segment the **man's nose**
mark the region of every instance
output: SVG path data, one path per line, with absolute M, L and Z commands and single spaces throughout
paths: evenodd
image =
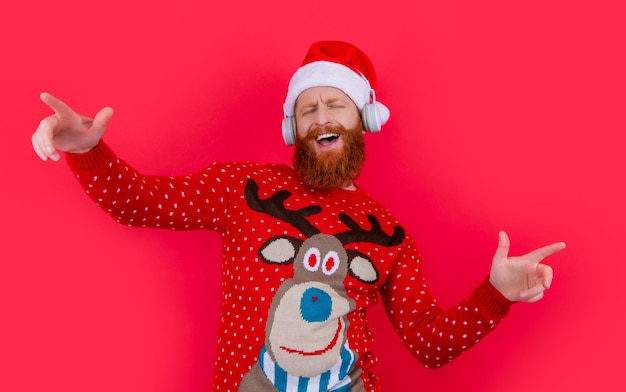
M 321 106 L 316 110 L 314 120 L 316 125 L 320 126 L 324 126 L 328 124 L 331 120 L 330 112 L 329 111 L 327 107 L 323 105 L 319 105 Z

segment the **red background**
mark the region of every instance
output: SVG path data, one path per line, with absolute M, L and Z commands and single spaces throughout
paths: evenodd
M 207 391 L 211 381 L 220 297 L 219 238 L 215 233 L 131 229 L 114 223 L 84 195 L 65 164 L 41 163 L 30 148 L 30 136 L 40 120 L 51 112 L 37 99 L 40 91 L 50 91 L 89 117 L 106 104 L 117 110 L 106 135 L 108 143 L 134 166 L 150 174 L 185 174 L 215 161 L 252 159 L 261 162 L 288 162 L 292 151 L 282 144 L 279 128 L 287 82 L 311 42 L 325 38 L 351 41 L 371 55 L 379 74 L 378 98 L 392 109 L 392 118 L 380 134 L 367 136 L 368 164 L 359 183 L 397 215 L 420 244 L 430 285 L 444 307 L 466 296 L 488 271 L 500 228 L 509 231 L 513 253 L 520 254 L 550 242 L 564 240 L 569 248 L 548 261 L 555 269 L 554 286 L 539 304 L 517 304 L 508 318 L 478 346 L 440 370 L 426 370 L 404 351 L 380 307 L 370 312 L 380 361 L 377 370 L 387 390 L 478 391 L 624 390 L 623 357 L 626 347 L 623 316 L 625 263 L 624 150 L 626 79 L 624 10 L 621 1 L 400 1 L 368 2 L 319 0 L 314 2 L 249 1 L 23 1 L 0 5 L 1 101 L 2 137 L 0 211 L 3 229 L 0 251 L 0 391 Z

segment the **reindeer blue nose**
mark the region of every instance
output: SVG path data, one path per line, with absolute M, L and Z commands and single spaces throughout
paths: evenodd
M 303 319 L 308 322 L 322 322 L 328 320 L 331 314 L 332 308 L 332 298 L 328 293 L 320 289 L 312 287 L 305 290 L 301 298 L 300 310 Z

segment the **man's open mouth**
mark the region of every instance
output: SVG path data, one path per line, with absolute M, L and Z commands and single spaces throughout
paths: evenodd
M 335 133 L 326 133 L 319 135 L 316 139 L 317 143 L 321 145 L 322 146 L 326 146 L 331 144 L 338 139 L 340 135 Z

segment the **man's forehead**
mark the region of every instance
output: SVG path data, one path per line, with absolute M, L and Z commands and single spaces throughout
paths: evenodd
M 341 90 L 337 88 L 328 86 L 319 86 L 306 89 L 300 94 L 296 100 L 296 106 L 299 102 L 302 105 L 315 104 L 320 98 L 323 102 L 342 101 L 351 101 L 350 97 Z

